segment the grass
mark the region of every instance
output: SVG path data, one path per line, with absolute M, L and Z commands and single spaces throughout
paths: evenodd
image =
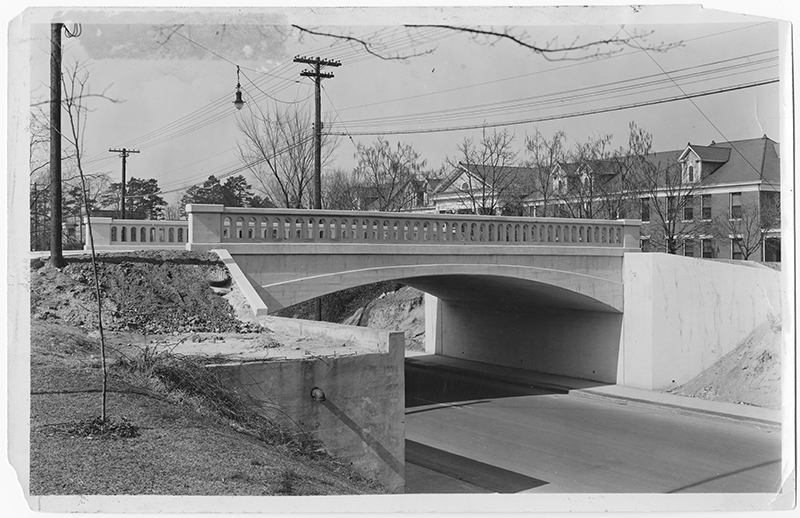
M 145 349 L 112 347 L 115 351 L 110 368 L 108 410 L 111 422 L 98 423 L 100 376 L 97 344 L 77 329 L 68 326 L 34 321 L 32 327 L 31 366 L 31 495 L 95 494 L 100 495 L 142 494 L 163 495 L 325 495 L 381 493 L 380 486 L 354 473 L 349 467 L 321 451 L 318 444 L 295 431 L 283 429 L 248 408 L 247 402 L 223 389 L 198 359 Z

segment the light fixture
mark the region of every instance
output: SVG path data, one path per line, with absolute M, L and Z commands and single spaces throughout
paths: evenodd
M 321 401 L 325 401 L 325 395 L 323 391 L 319 388 L 318 387 L 314 387 L 311 391 L 311 396 L 314 401 L 321 402 Z
M 241 110 L 245 102 L 242 98 L 242 96 L 239 78 L 239 74 L 240 70 L 237 64 L 237 81 L 235 99 L 233 103 L 237 110 Z

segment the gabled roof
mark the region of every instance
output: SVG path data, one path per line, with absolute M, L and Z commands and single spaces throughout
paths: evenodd
M 457 167 L 438 184 L 432 193 L 437 194 L 444 192 L 449 189 L 458 178 L 464 174 L 469 174 L 478 179 L 487 178 L 493 176 L 494 170 L 493 166 L 489 166 L 480 164 L 469 164 L 459 163 Z M 524 186 L 532 183 L 532 179 L 536 169 L 529 167 L 504 166 L 497 168 L 496 176 L 500 178 L 502 183 L 502 187 L 512 184 L 518 184 Z
M 728 148 L 720 147 L 713 143 L 711 146 L 705 146 L 693 145 L 690 142 L 678 160 L 684 160 L 689 151 L 693 151 L 703 162 L 720 163 L 726 163 L 729 159 L 731 150 Z
M 559 162 L 558 165 L 564 172 L 567 176 L 571 176 L 581 174 L 584 165 L 588 166 L 594 174 L 601 175 L 615 175 L 618 171 L 617 164 L 612 160 L 606 160 L 598 159 L 585 162 L 586 163 L 564 162 Z

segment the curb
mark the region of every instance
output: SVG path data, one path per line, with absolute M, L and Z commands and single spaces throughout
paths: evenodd
M 416 368 L 464 374 L 477 373 L 486 378 L 517 385 L 546 390 L 556 393 L 580 397 L 592 397 L 634 402 L 639 404 L 680 410 L 685 412 L 712 416 L 772 426 L 780 427 L 782 422 L 772 420 L 720 411 L 709 410 L 671 403 L 639 398 L 617 394 L 603 392 L 590 388 L 577 388 L 545 382 L 532 381 L 513 376 L 505 377 L 495 374 L 449 365 L 427 365 L 416 361 L 406 357 L 406 361 Z
M 640 404 L 665 408 L 676 409 L 684 412 L 711 416 L 772 426 L 780 427 L 782 422 L 757 417 L 727 412 L 704 409 L 689 406 L 638 398 L 630 396 L 601 392 L 591 389 L 570 389 L 569 395 L 586 397 L 586 396 L 624 401 L 628 401 Z

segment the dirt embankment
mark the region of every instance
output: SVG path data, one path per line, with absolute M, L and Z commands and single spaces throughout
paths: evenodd
M 378 329 L 402 331 L 405 335 L 406 349 L 418 351 L 423 351 L 425 347 L 425 325 L 424 294 L 418 290 L 405 286 L 395 291 L 385 292 L 340 322 L 346 325 L 355 325 Z
M 674 394 L 711 400 L 745 404 L 777 409 L 781 409 L 781 322 L 777 319 L 772 319 L 757 328 L 733 350 L 724 356 L 711 367 L 693 379 L 681 386 L 669 391 Z
M 391 331 L 402 331 L 405 335 L 406 348 L 412 350 L 424 350 L 425 317 L 424 312 L 424 294 L 420 291 L 396 282 L 389 281 L 346 290 L 322 297 L 322 316 L 324 321 Z M 314 319 L 314 302 L 310 301 L 287 308 L 278 312 L 278 316 L 297 318 Z
M 146 251 L 134 253 L 102 254 L 98 262 L 104 329 L 119 331 L 133 331 L 149 334 L 196 332 L 237 332 L 258 331 L 258 325 L 238 320 L 228 302 L 219 296 L 210 288 L 208 280 L 227 275 L 227 270 L 215 254 L 177 251 Z M 69 257 L 66 267 L 59 269 L 53 268 L 43 258 L 31 261 L 31 317 L 35 320 L 63 323 L 92 330 L 97 329 L 97 305 L 91 259 L 87 256 Z

